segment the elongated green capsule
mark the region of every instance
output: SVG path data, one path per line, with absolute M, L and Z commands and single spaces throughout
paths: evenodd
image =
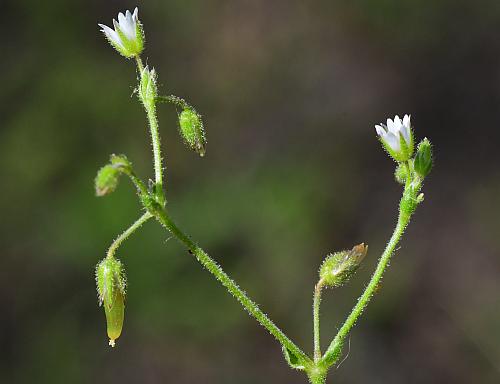
M 107 322 L 107 332 L 109 339 L 109 345 L 113 347 L 115 346 L 115 340 L 118 339 L 121 334 L 123 326 L 124 318 L 124 296 L 118 288 L 115 292 L 111 305 L 104 304 L 105 313 Z
M 124 270 L 120 261 L 113 258 L 105 258 L 96 266 L 96 281 L 99 300 L 100 305 L 104 305 L 107 325 L 107 332 L 109 339 L 109 345 L 115 347 L 115 340 L 121 335 L 124 319 L 124 308 L 126 280 Z
M 201 117 L 197 112 L 190 108 L 186 108 L 179 114 L 179 120 L 180 132 L 186 143 L 189 147 L 203 157 L 205 153 L 206 140 L 205 133 Z

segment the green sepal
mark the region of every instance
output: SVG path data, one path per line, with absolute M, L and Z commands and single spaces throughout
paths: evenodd
M 413 139 L 413 134 L 410 134 L 410 144 L 407 143 L 402 134 L 399 134 L 400 144 L 400 151 L 397 155 L 397 161 L 400 162 L 404 162 L 409 160 L 413 154 L 414 150 Z
M 136 46 L 140 52 L 136 55 L 139 55 L 144 50 L 145 42 L 145 35 L 142 23 L 138 20 L 136 22 Z
M 126 279 L 123 267 L 120 261 L 115 258 L 109 258 L 107 257 L 100 262 L 96 267 L 96 281 L 99 303 L 101 305 L 105 305 L 112 306 L 114 295 L 117 289 L 125 296 L 126 284 Z

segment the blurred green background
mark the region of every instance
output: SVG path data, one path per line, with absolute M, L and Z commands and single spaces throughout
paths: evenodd
M 1 0 L 0 20 L 2 43 L 0 102 L 1 225 L 0 236 L 0 383 L 305 383 L 305 376 L 288 369 L 278 345 L 157 223 L 149 222 L 118 251 L 128 271 L 129 288 L 124 332 L 115 349 L 108 348 L 103 310 L 97 306 L 93 270 L 114 237 L 138 217 L 139 207 L 133 188 L 124 181 L 114 196 L 95 198 L 92 178 L 111 153 L 126 153 L 144 178 L 152 177 L 151 156 L 144 112 L 132 93 L 136 77 L 134 65 L 114 52 L 98 30 L 97 22 L 109 24 L 119 11 L 139 6 L 146 33 L 148 63 L 157 67 L 162 93 L 184 96 L 203 114 L 208 136 L 207 156 L 203 160 L 183 146 L 176 129 L 176 110 L 161 105 L 159 114 L 167 167 L 169 209 L 179 225 L 192 235 L 295 341 L 309 353 L 312 348 L 312 292 L 320 262 L 326 254 L 364 241 L 371 247 L 365 265 L 347 287 L 326 293 L 322 308 L 323 344 L 327 344 L 361 292 L 393 228 L 401 188 L 393 181 L 394 165 L 378 145 L 373 125 L 397 114 L 411 113 L 418 139 L 427 135 L 435 146 L 436 167 L 423 188 L 427 198 L 415 216 L 377 296 L 351 335 L 349 357 L 331 374 L 329 383 L 500 383 L 500 179 L 498 145 L 500 138 L 500 2 L 493 0 L 234 1 L 171 0 L 167 1 Z

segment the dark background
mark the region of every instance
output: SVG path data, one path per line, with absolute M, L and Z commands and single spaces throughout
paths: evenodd
M 0 253 L 0 383 L 305 383 L 305 376 L 287 368 L 278 345 L 192 257 L 155 222 L 148 223 L 117 252 L 127 269 L 129 285 L 124 333 L 113 351 L 107 344 L 103 309 L 97 305 L 93 271 L 114 237 L 138 217 L 140 208 L 132 187 L 125 181 L 111 197 L 95 198 L 92 178 L 111 153 L 126 153 L 144 178 L 152 177 L 150 147 L 143 109 L 132 94 L 136 76 L 133 62 L 124 60 L 106 43 L 96 23 L 110 24 L 118 12 L 139 5 L 146 33 L 148 63 L 158 70 L 162 93 L 184 96 L 203 114 L 209 142 L 204 160 L 185 148 L 178 136 L 175 109 L 160 105 L 159 119 L 166 157 L 169 210 L 180 225 L 187 230 L 300 346 L 310 353 L 312 345 L 311 303 L 319 264 L 326 254 L 364 241 L 371 247 L 363 267 L 348 286 L 325 294 L 322 309 L 323 346 L 327 344 L 363 289 L 393 228 L 401 187 L 393 181 L 394 165 L 377 142 L 373 125 L 397 114 L 411 113 L 417 138 L 429 137 L 435 148 L 435 168 L 424 186 L 425 202 L 419 207 L 376 297 L 351 335 L 349 357 L 330 375 L 329 383 L 500 383 L 500 180 L 498 147 L 500 138 L 500 4 L 497 0 L 217 1 L 33 1 L 2 0 L 0 80 Z

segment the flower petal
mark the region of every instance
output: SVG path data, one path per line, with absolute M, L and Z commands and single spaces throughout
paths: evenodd
M 375 125 L 375 128 L 378 135 L 382 138 L 386 135 L 386 131 L 383 127 L 379 125 Z
M 411 133 L 410 131 L 410 127 L 406 125 L 405 125 L 401 127 L 400 133 L 408 145 L 410 145 L 410 137 Z
M 406 126 L 410 126 L 410 116 L 407 114 L 405 114 L 403 120 L 403 125 Z
M 120 25 L 120 27 L 125 24 L 125 20 L 126 20 L 125 16 L 121 11 L 118 15 L 118 21 Z
M 383 139 L 391 149 L 395 152 L 399 152 L 401 147 L 400 144 L 400 142 L 399 135 L 396 135 L 391 132 L 388 132 Z
M 106 36 L 107 38 L 115 44 L 121 47 L 123 46 L 122 42 L 117 32 L 109 27 L 105 25 L 101 24 L 97 24 L 102 28 L 101 30 Z
M 394 126 L 395 130 L 399 131 L 401 129 L 402 123 L 402 122 L 398 115 L 396 115 L 394 119 Z
M 134 20 L 131 13 L 127 9 L 125 16 L 121 19 L 120 20 L 120 27 L 122 31 L 127 37 L 129 40 L 135 39 L 136 35 L 135 21 Z

